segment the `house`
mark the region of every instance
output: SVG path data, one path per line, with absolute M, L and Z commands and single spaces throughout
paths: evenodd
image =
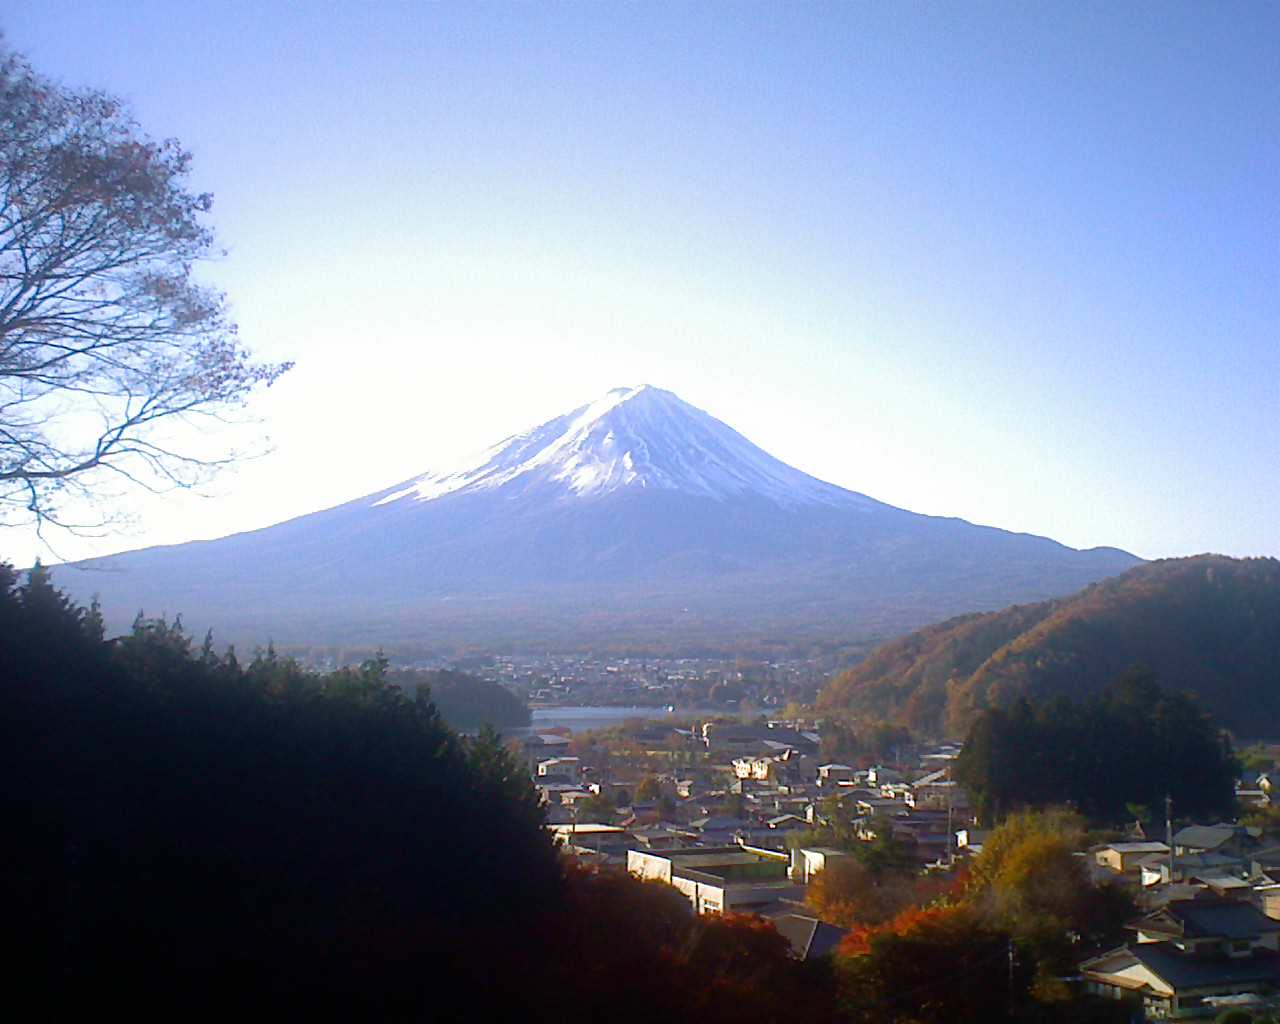
M 950 743 L 940 745 L 933 750 L 922 755 L 919 759 L 923 765 L 934 767 L 947 767 L 957 759 L 961 748 L 959 744 Z
M 1280 847 L 1274 847 L 1252 853 L 1249 878 L 1252 888 L 1252 901 L 1269 917 L 1280 921 Z
M 552 756 L 566 752 L 572 743 L 569 737 L 551 733 L 546 734 L 535 734 L 525 737 L 520 741 L 525 762 L 530 771 L 536 771 L 537 764 L 542 760 Z
M 857 770 L 851 766 L 837 763 L 829 763 L 818 766 L 817 782 L 819 786 L 826 786 L 833 785 L 843 782 L 852 782 Z
M 920 776 L 913 781 L 913 786 L 920 786 L 948 780 L 950 776 L 950 767 L 931 770 Z
M 962 850 L 968 855 L 976 856 L 982 852 L 984 843 L 992 831 L 988 829 L 965 828 L 955 831 L 956 846 L 958 850 Z
M 602 823 L 572 823 L 545 826 L 555 841 L 565 852 L 579 856 L 595 856 L 620 863 L 625 857 L 627 850 L 636 844 L 636 838 L 625 828 Z
M 794 748 L 788 747 L 779 753 L 775 752 L 735 758 L 731 764 L 737 779 L 776 783 L 801 783 L 813 777 L 812 758 L 799 753 Z
M 1245 861 L 1240 858 L 1214 852 L 1202 852 L 1174 856 L 1171 871 L 1168 855 L 1149 855 L 1140 861 L 1141 880 L 1144 887 L 1186 880 L 1194 876 L 1209 874 L 1218 875 L 1241 873 L 1245 872 Z
M 750 795 L 756 798 L 773 796 L 778 793 L 777 787 L 771 783 L 749 778 L 736 778 L 727 786 L 727 792 L 735 794 Z
M 826 799 L 833 797 L 844 807 L 856 808 L 858 801 L 863 800 L 882 800 L 878 791 L 859 786 L 853 783 L 839 782 Z
M 1247 831 L 1243 826 L 1220 824 L 1212 826 L 1193 825 L 1183 828 L 1173 836 L 1175 854 L 1178 858 L 1188 854 L 1215 853 L 1221 856 L 1243 861 L 1243 849 Z
M 700 837 L 710 845 L 726 845 L 733 842 L 734 836 L 749 825 L 743 818 L 716 815 L 695 819 L 689 822 L 689 827 L 700 835 Z
M 867 771 L 867 782 L 878 787 L 888 783 L 894 783 L 906 781 L 903 773 L 899 770 L 881 765 L 873 765 Z
M 1275 875 L 1280 881 L 1280 845 L 1254 851 L 1250 856 L 1251 873 L 1256 874 L 1268 874 Z
M 1151 841 L 1117 842 L 1094 848 L 1092 852 L 1096 863 L 1132 881 L 1139 881 L 1141 873 L 1141 862 L 1150 857 L 1163 858 L 1167 861 L 1169 848 L 1165 843 Z
M 811 917 L 794 913 L 784 913 L 771 918 L 776 929 L 789 943 L 793 956 L 800 960 L 815 960 L 832 953 L 846 934 L 847 930 Z
M 774 757 L 773 777 L 778 783 L 794 787 L 802 787 L 814 781 L 817 776 L 817 759 L 809 754 L 793 748 L 789 747 Z
M 596 794 L 588 789 L 572 787 L 558 790 L 557 794 L 561 805 L 573 808 L 586 801 L 595 798 Z
M 1137 1002 L 1148 1019 L 1194 1019 L 1214 1016 L 1227 999 L 1254 997 L 1265 999 L 1280 991 L 1280 921 L 1271 920 L 1250 903 L 1208 896 L 1172 902 L 1131 925 L 1137 940 L 1084 962 L 1080 970 L 1088 988 L 1099 995 Z
M 739 845 L 769 850 L 780 853 L 788 852 L 787 832 L 772 829 L 764 825 L 752 825 L 735 834 L 734 841 Z
M 1248 880 L 1231 874 L 1206 872 L 1197 874 L 1190 874 L 1187 879 L 1190 883 L 1202 885 L 1216 896 L 1226 896 L 1238 899 L 1246 898 L 1252 893 L 1252 885 Z
M 856 802 L 856 810 L 859 815 L 870 818 L 878 816 L 895 814 L 902 806 L 898 801 L 875 796 L 868 798 L 859 798 Z
M 651 825 L 646 825 L 630 828 L 637 842 L 637 847 L 651 850 L 662 850 L 685 847 L 695 845 L 696 834 L 665 823 Z
M 802 889 L 791 883 L 787 876 L 789 858 L 787 854 L 753 847 L 736 846 L 680 848 L 660 851 L 630 849 L 627 856 L 627 871 L 643 879 L 657 879 L 669 883 L 687 896 L 696 914 L 735 912 L 761 912 L 802 895 Z
M 790 852 L 790 863 L 787 873 L 796 884 L 807 885 L 817 873 L 826 869 L 829 863 L 851 856 L 847 851 L 829 847 L 814 847 L 810 848 L 793 848 Z
M 1280 921 L 1280 881 L 1267 881 L 1254 884 L 1252 892 L 1255 903 L 1264 914 L 1274 920 Z
M 772 756 L 736 757 L 732 763 L 735 775 L 739 779 L 746 779 L 762 781 L 770 781 L 774 778 L 775 762 Z
M 537 769 L 537 778 L 549 781 L 571 782 L 580 775 L 580 758 L 562 756 L 545 759 L 538 762 Z
M 535 787 L 541 803 L 554 806 L 562 804 L 569 805 L 576 799 L 591 795 L 589 791 L 571 783 L 558 781 L 548 781 L 544 779 L 535 781 Z
M 912 808 L 935 810 L 945 810 L 949 809 L 962 814 L 970 811 L 971 803 L 967 790 L 954 781 L 946 780 L 935 780 L 928 782 L 918 782 L 907 790 L 903 798 L 905 803 Z

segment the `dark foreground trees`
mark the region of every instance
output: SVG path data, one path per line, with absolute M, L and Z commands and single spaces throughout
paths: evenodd
M 193 644 L 178 625 L 140 617 L 131 635 L 105 642 L 96 612 L 74 607 L 36 570 L 24 584 L 0 563 L 0 812 L 5 838 L 0 887 L 8 945 L 6 997 L 12 1005 L 37 1005 L 46 1019 L 87 1019 L 117 1008 L 134 1019 L 551 1020 L 598 1015 L 612 1020 L 783 1021 L 796 1009 L 815 1022 L 833 1019 L 834 987 L 829 971 L 794 962 L 773 926 L 754 919 L 695 919 L 676 890 L 617 874 L 565 869 L 550 841 L 531 782 L 490 729 L 467 741 L 446 728 L 429 699 L 411 699 L 387 681 L 385 661 L 316 677 L 267 650 L 242 666 L 232 654 Z
M 194 649 L 179 627 L 141 620 L 132 636 L 104 643 L 94 616 L 67 603 L 38 572 L 22 587 L 6 567 L 0 580 L 0 746 L 6 761 L 0 796 L 6 842 L 2 885 L 8 935 L 21 938 L 9 974 L 27 996 L 38 996 L 56 1020 L 97 1006 L 128 1005 L 141 1017 L 239 1007 L 382 1014 L 417 1013 L 432 985 L 471 978 L 522 945 L 560 895 L 563 882 L 530 785 L 491 738 L 462 742 L 441 723 L 430 701 L 412 701 L 385 683 L 380 663 L 317 678 L 267 656 L 242 669 L 232 656 Z M 496 1000 L 503 990 L 490 985 L 472 998 Z M 434 998 L 440 1006 L 459 991 L 449 987 Z
M 213 235 L 202 219 L 212 203 L 209 195 L 192 193 L 186 185 L 190 156 L 174 140 L 154 141 L 141 132 L 119 100 L 101 92 L 68 90 L 36 73 L 22 57 L 7 50 L 0 37 L 0 522 L 59 523 L 61 499 L 95 494 L 123 479 L 153 487 L 193 483 L 220 458 L 191 448 L 191 439 L 174 431 L 179 419 L 220 414 L 239 405 L 254 387 L 270 384 L 287 366 L 255 363 L 240 343 L 222 294 L 197 283 L 192 274 L 198 262 L 216 253 Z

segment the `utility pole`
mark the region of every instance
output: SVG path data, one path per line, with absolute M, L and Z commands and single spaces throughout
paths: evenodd
M 954 833 L 953 816 L 953 796 L 951 788 L 949 786 L 947 796 L 947 858 L 949 868 L 954 866 L 955 858 L 953 850 Z
M 1008 1017 L 1010 1021 L 1014 1019 L 1015 1000 L 1014 987 L 1015 950 L 1012 935 L 1008 940 L 1007 952 L 1008 972 L 1007 984 L 1008 990 Z
M 1169 850 L 1169 884 L 1172 885 L 1175 881 L 1175 859 L 1172 826 L 1172 801 L 1170 795 L 1166 795 L 1166 840 Z

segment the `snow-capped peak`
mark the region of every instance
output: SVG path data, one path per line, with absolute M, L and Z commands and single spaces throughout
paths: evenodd
M 875 504 L 869 499 L 813 478 L 775 459 L 717 419 L 679 399 L 674 393 L 647 385 L 614 389 L 595 401 L 519 435 L 508 438 L 453 469 L 423 475 L 378 499 L 378 506 L 403 499 L 426 501 L 454 493 L 504 489 L 550 488 L 564 497 L 594 497 L 625 489 L 667 490 L 720 499 L 752 494 L 785 506 L 808 504 Z

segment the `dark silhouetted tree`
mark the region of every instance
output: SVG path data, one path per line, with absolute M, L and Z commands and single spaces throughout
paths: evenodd
M 0 410 L 0 522 L 60 523 L 61 498 L 101 495 L 109 480 L 126 480 L 152 488 L 192 484 L 223 460 L 175 441 L 174 421 L 224 413 L 240 405 L 253 388 L 273 382 L 288 366 L 255 363 L 240 343 L 222 294 L 194 281 L 195 264 L 217 253 L 213 236 L 201 218 L 211 207 L 211 196 L 188 191 L 189 154 L 174 140 L 155 141 L 143 134 L 119 100 L 98 91 L 71 91 L 41 76 L 0 41 Z

